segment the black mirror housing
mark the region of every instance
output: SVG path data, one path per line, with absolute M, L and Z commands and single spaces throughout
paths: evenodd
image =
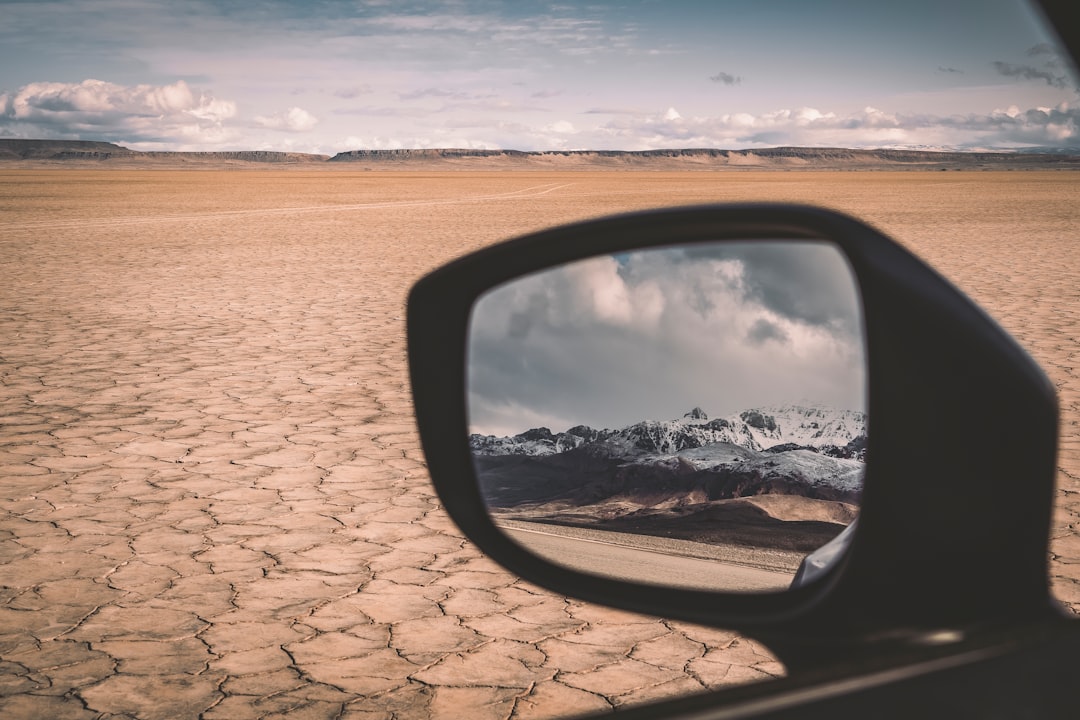
M 820 656 L 822 644 L 849 646 L 872 639 L 919 644 L 946 631 L 963 637 L 1023 615 L 1056 613 L 1048 589 L 1046 559 L 1056 457 L 1057 405 L 1052 385 L 1031 358 L 985 314 L 942 277 L 889 238 L 853 218 L 820 208 L 775 204 L 743 204 L 667 209 L 594 220 L 532 234 L 462 257 L 418 281 L 408 299 L 409 361 L 417 420 L 431 475 L 445 508 L 464 533 L 495 560 L 529 580 L 560 593 L 629 610 L 747 631 L 764 640 L 789 664 L 811 648 Z M 543 561 L 514 544 L 492 523 L 479 491 L 469 447 L 466 402 L 466 339 L 471 307 L 482 292 L 516 277 L 594 255 L 661 246 L 730 239 L 782 238 L 831 241 L 847 257 L 862 295 L 868 367 L 870 433 L 861 514 L 849 551 L 821 578 L 789 591 L 752 595 L 666 588 L 597 577 Z

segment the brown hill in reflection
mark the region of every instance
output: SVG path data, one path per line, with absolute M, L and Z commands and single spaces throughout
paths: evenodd
M 861 493 L 862 462 L 827 456 L 806 448 L 759 452 L 723 442 L 695 449 L 692 454 L 658 455 L 630 451 L 617 443 L 591 443 L 567 452 L 544 456 L 511 455 L 475 457 L 483 494 L 496 517 L 690 540 L 698 542 L 809 552 L 829 541 L 855 518 Z

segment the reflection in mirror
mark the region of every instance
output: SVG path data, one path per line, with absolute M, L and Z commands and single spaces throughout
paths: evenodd
M 831 243 L 777 240 L 686 245 L 590 258 L 517 279 L 487 292 L 473 306 L 468 349 L 468 407 L 471 445 L 481 489 L 495 523 L 518 544 L 552 562 L 592 574 L 660 585 L 732 591 L 765 591 L 788 588 L 806 556 L 827 544 L 855 519 L 862 488 L 866 435 L 866 374 L 860 301 L 853 274 L 841 252 Z

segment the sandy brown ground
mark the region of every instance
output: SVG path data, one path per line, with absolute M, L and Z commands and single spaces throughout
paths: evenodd
M 511 235 L 574 219 L 648 206 L 743 199 L 812 201 L 863 216 L 925 257 L 990 310 L 1041 362 L 1059 389 L 1064 412 L 1052 569 L 1057 596 L 1080 610 L 1080 344 L 1080 253 L 1076 252 L 1080 175 L 1069 173 L 456 174 L 315 172 L 0 171 L 0 603 L 0 717 L 249 718 L 551 717 L 766 678 L 783 672 L 764 647 L 731 633 L 622 613 L 551 595 L 505 573 L 463 540 L 440 510 L 429 486 L 412 422 L 404 356 L 403 302 L 411 280 L 451 257 Z

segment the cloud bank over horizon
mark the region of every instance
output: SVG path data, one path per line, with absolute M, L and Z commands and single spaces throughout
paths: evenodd
M 163 86 L 140 85 L 126 86 L 90 78 L 78 83 L 36 82 L 25 85 L 13 93 L 0 94 L 0 127 L 12 135 L 27 134 L 42 138 L 113 139 L 125 138 L 135 142 L 150 141 L 217 144 L 236 139 L 225 124 L 237 114 L 236 103 L 216 98 L 209 93 L 194 91 L 182 80 Z
M 144 150 L 271 149 L 327 153 L 356 149 L 457 148 L 536 150 L 638 150 L 686 147 L 749 149 L 784 145 L 948 149 L 1074 149 L 1080 147 L 1080 92 L 1061 55 L 1023 3 L 1012 0 L 963 1 L 944 9 L 926 0 L 898 10 L 842 1 L 830 14 L 791 0 L 779 0 L 767 9 L 674 1 L 663 4 L 631 0 L 618 12 L 599 4 L 528 2 L 509 6 L 476 0 L 419 0 L 414 4 L 315 4 L 278 0 L 256 10 L 201 0 L 179 7 L 159 0 L 98 0 L 93 4 L 46 0 L 5 5 L 6 24 L 0 28 L 0 137 L 105 140 Z
M 499 121 L 479 139 L 464 131 L 452 136 L 412 136 L 388 137 L 348 135 L 330 146 L 335 151 L 357 149 L 460 148 L 531 150 L 640 150 L 707 147 L 741 149 L 787 146 L 873 148 L 989 149 L 1010 150 L 1080 147 L 1080 105 L 1063 101 L 1055 107 L 1021 108 L 1015 105 L 986 112 L 947 116 L 889 112 L 872 107 L 845 114 L 809 107 L 776 110 L 759 114 L 741 113 L 686 117 L 673 107 L 651 114 L 589 109 L 585 114 L 611 117 L 590 127 L 567 121 L 555 121 L 539 126 Z M 321 120 L 297 105 L 270 114 L 243 118 L 235 101 L 220 99 L 206 91 L 192 89 L 182 80 L 168 86 L 124 86 L 89 78 L 81 83 L 37 82 L 0 95 L 0 137 L 110 141 L 140 149 L 262 149 L 248 145 L 252 128 L 302 135 L 311 133 Z M 417 97 L 438 97 L 436 92 L 422 92 Z

